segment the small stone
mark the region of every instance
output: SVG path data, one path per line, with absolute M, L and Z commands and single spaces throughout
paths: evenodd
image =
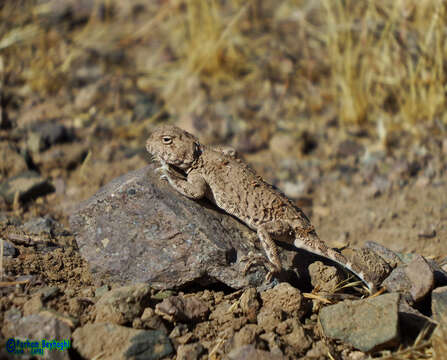
M 283 342 L 277 334 L 271 331 L 270 332 L 259 334 L 259 338 L 267 342 L 268 346 L 268 347 L 273 354 L 278 354 L 282 356 L 283 354 L 281 347 L 283 347 Z
M 90 359 L 101 357 L 105 359 L 127 360 L 128 359 L 140 359 L 157 360 L 170 355 L 173 353 L 173 348 L 169 339 L 164 332 L 156 330 L 138 330 L 108 323 L 90 323 L 77 329 L 73 334 L 73 346 L 83 358 Z
M 267 332 L 271 332 L 275 330 L 278 325 L 282 322 L 283 318 L 282 311 L 279 309 L 261 309 L 257 316 L 257 324 Z
M 194 296 L 187 297 L 179 296 L 171 296 L 160 303 L 156 305 L 155 312 L 161 316 L 165 319 L 169 321 L 196 321 L 203 320 L 209 312 L 209 308 L 205 302 Z
M 320 340 L 312 344 L 312 349 L 309 350 L 306 354 L 305 358 L 316 359 L 326 359 L 329 352 L 329 350 L 327 346 L 323 340 Z
M 331 266 L 324 265 L 321 261 L 317 261 L 311 264 L 310 264 L 308 268 L 312 286 L 320 291 L 330 292 L 334 292 L 337 288 L 338 285 L 342 282 L 343 278 L 342 276 L 335 267 Z
M 3 246 L 3 256 L 5 256 L 16 257 L 19 253 L 18 249 L 10 242 L 2 239 L 0 239 L 1 243 L 0 246 Z
M 24 202 L 45 195 L 54 191 L 54 187 L 48 181 L 43 178 L 35 171 L 26 171 L 7 180 L 0 184 L 0 194 L 8 203 L 12 204 L 17 193 L 19 200 Z
M 110 289 L 108 285 L 104 285 L 95 289 L 95 296 L 96 298 L 100 298 L 110 290 L 108 289 Z
M 82 163 L 88 152 L 87 145 L 82 143 L 71 143 L 67 144 L 58 144 L 43 152 L 35 154 L 33 154 L 33 161 L 39 168 L 39 169 L 48 171 L 52 169 L 67 169 L 69 170 L 74 169 L 78 165 Z
M 420 255 L 416 255 L 413 260 L 409 263 L 405 269 L 405 272 L 411 283 L 410 293 L 414 301 L 418 302 L 427 296 L 434 287 L 434 275 L 432 270 L 430 266 L 426 260 Z
M 23 310 L 24 316 L 27 316 L 33 314 L 37 314 L 43 307 L 43 303 L 41 299 L 40 295 L 35 295 L 23 305 Z
M 87 85 L 80 89 L 75 98 L 74 106 L 80 110 L 86 110 L 90 108 L 98 99 L 101 94 L 100 92 L 101 84 L 101 80 L 92 84 Z
M 394 269 L 388 277 L 383 281 L 382 286 L 384 286 L 388 292 L 410 294 L 411 283 L 405 271 L 405 266 L 399 266 Z
M 77 23 L 85 21 L 91 16 L 95 8 L 93 0 L 51 0 L 40 3 L 40 6 L 36 6 L 33 14 L 38 15 L 41 20 L 44 19 L 55 23 L 63 21 L 68 17 L 73 23 Z
M 347 157 L 351 155 L 358 155 L 362 152 L 364 151 L 364 147 L 360 144 L 352 140 L 345 140 L 339 144 L 337 151 L 337 156 L 343 158 Z
M 140 94 L 144 94 L 137 97 L 135 105 L 133 109 L 133 113 L 138 121 L 139 120 L 149 118 L 160 111 L 160 108 L 154 96 L 148 96 L 146 92 Z
M 79 317 L 82 313 L 84 309 L 83 303 L 80 299 L 76 297 L 77 298 L 70 298 L 68 302 L 69 312 L 71 315 Z
M 399 257 L 396 253 L 382 245 L 372 241 L 367 241 L 365 244 L 365 248 L 372 250 L 374 252 L 387 262 L 393 269 L 402 263 L 401 259 Z
M 198 359 L 204 354 L 205 350 L 203 346 L 199 343 L 195 343 L 189 344 L 179 345 L 177 349 L 177 354 L 176 359 L 179 360 L 194 360 Z
M 15 332 L 15 327 L 21 319 L 22 318 L 22 314 L 20 310 L 16 307 L 12 306 L 9 310 L 5 311 L 2 332 L 5 336 L 8 336 L 8 334 L 14 334 Z
M 244 360 L 248 359 L 265 360 L 284 360 L 287 358 L 278 354 L 273 354 L 273 353 L 257 349 L 252 345 L 246 345 L 239 348 L 233 349 L 228 355 L 229 360 Z
M 337 304 L 325 307 L 320 312 L 320 319 L 325 335 L 345 342 L 364 352 L 375 351 L 388 347 L 397 345 L 399 337 L 399 320 L 398 316 L 399 294 L 386 294 L 377 297 L 354 301 L 346 300 Z
M 167 333 L 167 330 L 163 322 L 161 317 L 155 313 L 155 312 L 152 308 L 148 307 L 147 307 L 141 316 L 141 319 L 143 323 L 143 327 L 147 329 L 154 329 L 163 330 Z
M 306 305 L 307 301 L 303 298 L 300 291 L 289 284 L 285 282 L 277 285 L 273 288 L 265 291 L 261 293 L 261 297 L 263 304 L 263 309 L 269 310 L 278 309 L 284 312 L 290 316 L 294 316 L 301 318 L 307 311 Z
M 443 358 L 447 351 L 447 341 L 446 343 L 447 335 L 447 285 L 433 290 L 432 295 L 432 311 L 434 320 L 439 324 L 432 335 L 431 339 L 434 351 L 437 356 L 434 359 L 439 360 Z
M 312 346 L 312 342 L 310 338 L 306 334 L 304 329 L 301 323 L 297 319 L 293 319 L 288 319 L 282 323 L 277 327 L 277 332 L 284 337 L 283 338 L 287 344 L 293 348 L 295 354 L 302 354 Z
M 45 145 L 43 139 L 41 135 L 37 133 L 31 133 L 28 135 L 27 144 L 27 148 L 28 148 L 30 152 L 35 153 L 39 152 L 45 149 Z
M 259 339 L 258 335 L 261 333 L 262 329 L 258 325 L 254 324 L 247 324 L 234 334 L 232 341 L 232 348 L 239 348 L 245 345 L 254 344 L 258 343 Z
M 257 292 L 255 288 L 249 288 L 244 291 L 240 298 L 240 305 L 242 312 L 246 315 L 250 322 L 255 322 L 256 320 L 258 311 L 260 307 L 260 304 L 257 296 Z
M 445 287 L 440 287 L 433 290 L 432 295 L 432 311 L 434 319 L 439 322 L 442 322 L 447 331 L 447 286 L 443 286 Z
M 44 309 L 40 311 L 40 315 L 53 317 L 70 327 L 70 329 L 74 329 L 75 328 L 79 325 L 79 321 L 78 319 L 68 315 L 57 312 L 52 309 Z
M 169 335 L 169 336 L 171 339 L 175 339 L 186 335 L 188 332 L 188 326 L 185 324 L 177 324 L 173 329 Z
M 39 152 L 48 148 L 55 144 L 70 140 L 72 136 L 64 125 L 56 122 L 48 122 L 46 123 L 38 123 L 34 125 L 28 138 L 28 148 L 33 152 Z
M 42 300 L 44 302 L 52 299 L 57 296 L 60 292 L 60 290 L 58 287 L 54 286 L 48 286 L 38 291 Z
M 136 285 L 127 286 L 114 289 L 102 296 L 95 305 L 96 318 L 95 322 L 111 322 L 117 324 L 122 324 L 131 323 L 135 317 L 140 316 L 146 306 L 147 307 L 149 299 L 150 289 L 149 285 L 145 284 L 134 284 Z
M 39 235 L 43 233 L 48 233 L 46 234 L 52 235 L 54 229 L 62 226 L 48 216 L 42 217 L 33 218 L 26 222 L 22 227 L 26 232 L 33 234 Z
M 299 153 L 299 149 L 297 145 L 297 141 L 290 134 L 286 133 L 277 133 L 270 138 L 269 146 L 272 152 L 276 154 L 280 157 L 283 158 L 287 157 L 291 157 Z
M 387 192 L 391 187 L 391 183 L 388 178 L 384 177 L 385 176 L 376 175 L 372 181 L 372 183 L 366 190 L 366 196 L 369 198 L 377 197 Z
M 18 150 L 13 147 L 12 145 L 7 142 L 0 142 L 0 181 L 7 177 L 11 177 L 23 172 L 27 170 L 27 165 L 25 160 L 23 156 L 19 154 Z

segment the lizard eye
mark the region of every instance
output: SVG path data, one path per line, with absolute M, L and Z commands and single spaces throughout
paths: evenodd
M 172 142 L 172 137 L 168 136 L 163 136 L 162 138 L 162 142 L 165 144 L 171 144 Z

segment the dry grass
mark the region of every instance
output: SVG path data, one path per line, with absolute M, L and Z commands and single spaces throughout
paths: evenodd
M 336 113 L 342 125 L 359 124 L 376 132 L 378 141 L 388 145 L 392 132 L 404 129 L 418 136 L 427 132 L 446 133 L 447 117 L 444 111 L 446 78 L 444 72 L 447 44 L 443 31 L 447 22 L 444 1 L 358 1 L 302 0 L 277 2 L 271 1 L 225 1 L 176 0 L 150 3 L 137 15 L 131 11 L 137 0 L 125 5 L 117 1 L 96 2 L 92 14 L 86 23 L 71 28 L 59 23 L 48 26 L 41 16 L 52 10 L 30 1 L 17 5 L 8 1 L 1 10 L 1 19 L 17 19 L 14 23 L 6 22 L 2 27 L 0 46 L 6 55 L 6 71 L 16 73 L 29 89 L 40 94 L 56 94 L 70 83 L 71 74 L 80 64 L 93 59 L 110 74 L 134 78 L 143 90 L 156 93 L 164 102 L 166 111 L 173 116 L 203 116 L 210 123 L 222 118 L 229 119 L 231 127 L 237 130 L 261 120 L 282 128 L 295 129 L 301 122 L 324 120 Z M 123 50 L 127 67 L 110 63 L 113 54 Z M 106 7 L 99 16 L 101 6 Z

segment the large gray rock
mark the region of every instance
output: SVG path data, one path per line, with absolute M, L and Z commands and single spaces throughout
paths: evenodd
M 159 289 L 174 288 L 192 282 L 204 284 L 219 281 L 234 288 L 242 288 L 250 285 L 259 286 L 264 280 L 266 271 L 263 265 L 254 265 L 248 274 L 244 275 L 245 262 L 240 260 L 251 251 L 255 254 L 263 254 L 255 233 L 243 224 L 212 206 L 206 201 L 193 201 L 179 194 L 166 183 L 159 180 L 159 174 L 154 172 L 155 164 L 127 174 L 112 181 L 91 198 L 80 205 L 79 209 L 70 217 L 71 227 L 76 234 L 76 238 L 81 254 L 89 261 L 92 272 L 122 284 L 129 282 L 146 282 Z M 293 261 L 296 256 L 304 256 L 290 249 L 281 251 L 282 262 L 286 268 L 301 261 Z
M 347 300 L 334 305 L 324 307 L 320 312 L 320 319 L 325 335 L 329 337 L 338 339 L 349 344 L 362 351 L 366 352 L 379 350 L 397 344 L 399 337 L 399 317 L 398 319 L 399 294 L 388 294 L 364 300 L 353 301 Z

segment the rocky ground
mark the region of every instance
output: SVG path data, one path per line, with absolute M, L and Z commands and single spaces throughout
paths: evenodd
M 295 358 L 360 360 L 370 357 L 392 359 L 440 359 L 447 350 L 447 144 L 444 118 L 418 126 L 388 130 L 366 123 L 344 122 L 321 82 L 300 104 L 304 91 L 288 94 L 285 86 L 294 66 L 303 69 L 315 84 L 322 80 L 314 74 L 328 72 L 323 60 L 310 64 L 287 56 L 272 57 L 257 65 L 265 78 L 250 78 L 246 89 L 219 73 L 219 89 L 209 80 L 212 63 L 200 68 L 201 75 L 160 86 L 165 69 L 153 76 L 151 68 L 180 58 L 169 46 L 157 52 L 159 33 L 144 16 L 162 21 L 166 15 L 164 1 L 145 6 L 135 3 L 112 10 L 104 3 L 85 0 L 73 7 L 74 1 L 23 2 L 22 9 L 3 7 L 0 67 L 0 237 L 2 245 L 0 291 L 0 358 L 12 358 L 6 347 L 7 338 L 36 339 L 70 339 L 70 350 L 48 352 L 49 358 L 78 359 L 198 359 Z M 231 144 L 267 180 L 279 188 L 307 212 L 322 239 L 369 270 L 382 269 L 383 291 L 373 297 L 347 272 L 316 256 L 282 245 L 281 254 L 286 270 L 274 284 L 263 284 L 265 269 L 260 265 L 244 276 L 242 257 L 250 252 L 262 253 L 254 232 L 205 201 L 193 202 L 176 194 L 153 173 L 154 167 L 143 145 L 153 126 L 168 121 L 194 132 L 207 143 Z M 287 18 L 276 29 L 281 35 L 291 53 L 296 45 L 285 35 L 292 24 Z M 220 66 L 233 68 L 238 78 L 250 71 L 227 58 Z M 257 10 L 249 13 L 256 23 Z M 227 49 L 222 57 L 233 54 Z M 151 61 L 153 53 L 161 57 Z

